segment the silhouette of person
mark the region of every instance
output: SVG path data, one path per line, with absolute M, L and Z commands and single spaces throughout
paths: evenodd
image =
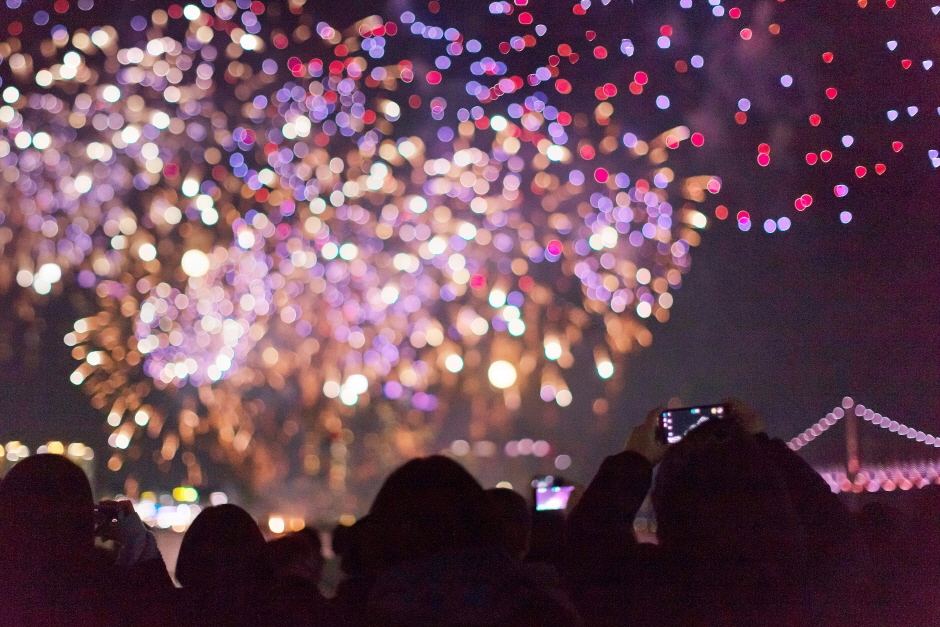
M 484 491 L 477 481 L 458 463 L 442 455 L 410 460 L 389 476 L 373 502 L 368 530 L 378 539 L 374 544 L 382 552 L 378 556 L 378 573 L 368 594 L 368 622 L 392 627 L 446 625 L 564 626 L 578 624 L 577 614 L 560 588 L 554 588 L 542 577 L 533 575 L 517 557 L 488 539 Z
M 678 444 L 668 447 L 657 438 L 657 408 L 632 433 L 624 452 L 607 458 L 568 519 L 568 573 L 572 594 L 589 625 L 643 624 L 648 625 L 808 625 L 807 591 L 802 581 L 805 557 L 800 540 L 800 527 L 780 472 L 765 454 L 758 439 L 733 419 L 707 421 L 686 435 Z M 638 543 L 632 530 L 633 520 L 653 482 L 653 465 L 661 461 L 650 498 L 656 514 L 658 546 Z
M 520 559 L 524 559 L 529 550 L 532 532 L 532 514 L 528 503 L 523 496 L 508 488 L 495 488 L 484 491 L 484 511 L 490 530 L 488 534 L 495 545 L 503 547 L 509 554 L 516 556 Z
M 181 624 L 194 626 L 213 625 L 228 627 L 251 627 L 275 624 L 285 624 L 280 615 L 290 615 L 289 608 L 276 608 L 272 598 L 276 583 L 267 555 L 265 540 L 255 521 L 244 509 L 233 504 L 224 504 L 205 508 L 194 520 L 181 541 L 175 576 L 181 585 Z
M 71 625 L 166 624 L 166 603 L 172 592 L 172 585 L 154 539 L 128 502 L 104 502 L 100 508 L 104 514 L 98 533 L 117 543 L 117 557 L 96 549 L 95 506 L 89 481 L 81 469 L 65 457 L 42 453 L 19 461 L 0 483 L 0 552 L 5 564 L 0 573 L 0 625 Z M 153 605 L 155 610 L 142 617 L 138 614 L 142 604 Z
M 284 610 L 288 610 L 293 613 L 287 620 L 293 624 L 323 624 L 326 601 L 319 589 L 319 585 L 323 567 L 322 547 L 318 532 L 307 527 L 303 531 L 291 533 L 269 541 L 266 548 L 276 581 L 273 593 L 275 605 Z

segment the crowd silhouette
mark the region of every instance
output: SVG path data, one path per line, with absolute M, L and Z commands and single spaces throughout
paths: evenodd
M 624 450 L 605 459 L 587 488 L 572 498 L 568 512 L 537 512 L 521 494 L 505 488 L 486 489 L 458 463 L 442 455 L 410 460 L 385 480 L 367 515 L 350 527 L 336 526 L 331 542 L 344 576 L 332 598 L 322 596 L 319 585 L 324 565 L 319 534 L 305 529 L 266 542 L 255 520 L 243 509 L 231 503 L 204 508 L 183 536 L 173 583 L 152 535 L 127 501 L 94 503 L 88 479 L 77 466 L 60 455 L 40 454 L 18 461 L 0 482 L 0 626 L 113 626 L 160 625 L 241 627 L 480 626 L 535 627 L 602 626 L 795 626 L 940 625 L 940 524 L 936 491 L 922 489 L 912 516 L 884 503 L 870 503 L 853 514 L 803 459 L 764 432 L 760 418 L 736 402 L 728 402 L 724 419 L 707 421 L 669 447 L 657 435 L 657 409 L 632 431 Z M 648 496 L 657 521 L 656 544 L 637 542 L 633 521 Z

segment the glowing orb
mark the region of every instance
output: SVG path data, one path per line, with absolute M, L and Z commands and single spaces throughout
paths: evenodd
M 507 361 L 501 360 L 497 360 L 491 364 L 488 370 L 488 376 L 489 380 L 494 387 L 501 389 L 507 389 L 513 386 L 517 379 L 517 372 L 515 367 Z
M 181 267 L 185 274 L 191 277 L 200 277 L 206 275 L 210 268 L 210 261 L 207 254 L 197 249 L 192 249 L 183 254 L 181 261 Z

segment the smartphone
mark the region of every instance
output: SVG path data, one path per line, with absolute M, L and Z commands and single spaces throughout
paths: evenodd
M 535 490 L 535 507 L 536 511 L 564 511 L 567 507 L 568 501 L 575 486 L 557 485 L 554 477 L 550 476 L 544 476 L 536 479 L 533 483 Z
M 710 420 L 723 418 L 725 410 L 724 406 L 720 404 L 672 409 L 664 411 L 660 414 L 659 421 L 658 435 L 660 440 L 666 443 L 673 444 L 679 441 L 692 430 L 698 426 Z
M 112 523 L 123 517 L 120 506 L 117 502 L 102 502 L 95 506 L 94 511 L 94 531 L 95 535 L 102 535 Z

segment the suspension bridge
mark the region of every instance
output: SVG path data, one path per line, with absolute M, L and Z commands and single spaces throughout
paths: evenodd
M 940 437 L 906 425 L 874 411 L 848 397 L 843 398 L 842 403 L 813 425 L 786 443 L 792 451 L 800 451 L 838 423 L 844 423 L 845 443 L 845 466 L 816 467 L 817 471 L 835 493 L 846 492 L 854 493 L 905 490 L 940 484 L 940 454 L 920 461 L 881 463 L 864 463 L 860 456 L 859 441 L 859 427 L 867 423 L 896 435 L 922 447 L 926 455 L 931 448 L 936 454 L 940 448 Z

